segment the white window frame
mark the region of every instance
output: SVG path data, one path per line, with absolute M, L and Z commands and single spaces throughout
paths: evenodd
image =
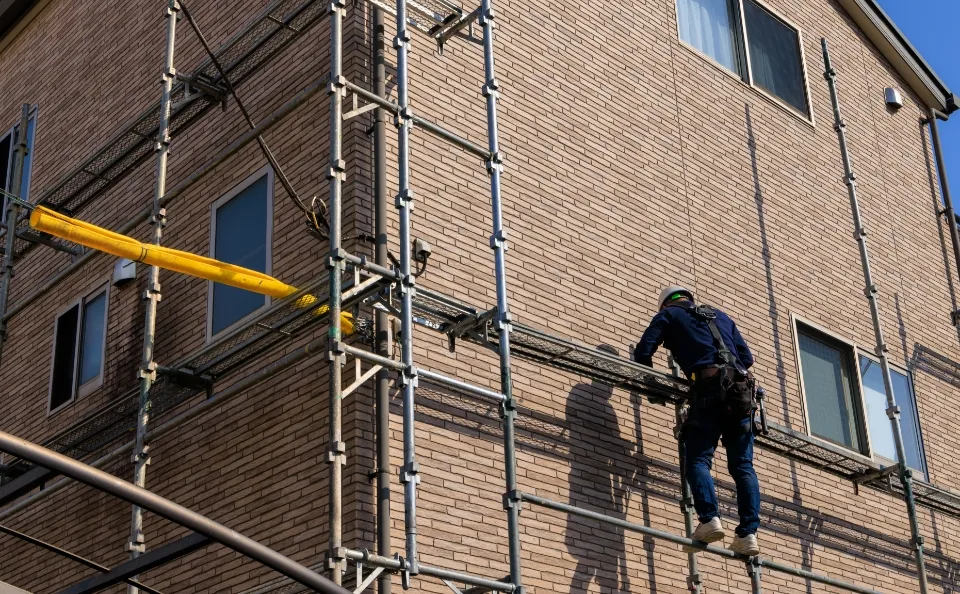
M 925 452 L 924 441 L 920 419 L 920 413 L 913 373 L 906 367 L 892 363 L 888 361 L 888 365 L 892 371 L 895 371 L 903 375 L 907 378 L 908 387 L 912 396 L 914 408 L 915 429 L 920 440 L 920 455 L 921 463 L 923 468 L 919 469 L 910 468 L 915 472 L 919 472 L 925 478 L 927 475 L 927 461 Z M 863 349 L 858 349 L 857 371 L 860 376 L 859 356 L 864 357 L 879 365 L 879 360 L 874 354 Z M 873 454 L 872 457 L 875 461 L 882 463 L 887 466 L 897 464 L 896 460 L 891 460 L 878 454 Z M 901 415 L 901 425 L 904 419 Z M 869 423 L 866 424 L 869 433 Z M 898 402 L 898 406 L 902 407 Z
M 791 325 L 794 336 L 794 346 L 804 419 L 805 435 L 814 440 L 859 455 L 864 456 L 876 463 L 886 467 L 897 462 L 879 455 L 874 452 L 869 424 L 866 414 L 866 400 L 859 360 L 861 355 L 879 363 L 875 356 L 859 347 L 856 343 L 795 314 L 791 314 Z M 853 379 L 856 383 L 853 387 L 857 394 L 860 410 L 856 419 L 865 440 L 866 454 L 862 453 L 835 442 L 812 435 L 808 409 L 806 391 L 803 380 L 801 353 L 799 345 L 800 326 L 805 326 L 814 331 L 820 333 L 850 349 L 854 360 Z M 920 417 L 919 405 L 913 375 L 909 369 L 898 365 L 890 364 L 891 369 L 895 369 L 907 377 L 915 408 L 916 429 L 920 440 L 920 456 L 924 469 L 919 469 L 926 478 L 929 472 Z
M 217 210 L 263 177 L 267 175 L 266 268 L 265 274 L 272 275 L 274 210 L 274 190 L 275 180 L 273 168 L 267 165 L 250 175 L 228 192 L 211 204 L 210 215 L 211 227 L 209 239 L 209 256 L 215 259 L 216 231 Z M 242 325 L 260 313 L 271 304 L 272 300 L 269 296 L 264 296 L 264 305 L 228 327 L 220 330 L 215 336 L 212 329 L 214 299 L 213 301 L 214 281 L 208 281 L 206 327 L 206 343 L 212 342 L 216 337 L 224 335 Z
M 0 189 L 5 189 L 12 180 L 14 174 L 15 156 L 16 152 L 15 131 L 19 125 L 19 121 L 0 136 L 0 141 L 8 137 L 11 143 L 7 166 L 7 175 L 6 179 L 0 180 Z M 31 107 L 28 119 L 28 123 L 32 119 L 34 123 L 34 141 L 36 138 L 39 111 L 36 105 Z M 5 195 L 0 202 L 2 209 L 0 212 L 0 222 L 6 222 L 7 199 Z M 23 172 L 32 183 L 32 171 L 34 160 L 35 159 L 31 158 L 29 166 L 30 167 Z M 28 148 L 32 158 L 34 152 L 34 146 L 29 146 Z M 10 189 L 11 193 L 18 195 L 18 189 Z M 29 183 L 28 186 L 28 196 L 25 198 L 29 199 Z
M 810 89 L 810 81 L 807 66 L 803 33 L 801 28 L 775 10 L 766 2 L 759 0 L 752 0 L 785 25 L 797 32 L 804 91 L 808 111 L 805 113 L 769 91 L 757 85 L 754 80 L 749 48 L 749 38 L 745 19 L 744 0 L 727 0 L 735 3 L 734 26 L 738 28 L 734 32 L 735 48 L 738 54 L 742 53 L 742 60 L 737 60 L 746 71 L 743 75 L 733 71 L 696 47 L 682 39 L 680 32 L 679 8 L 674 0 L 676 33 L 680 45 L 688 49 L 709 62 L 767 99 L 784 108 L 794 115 L 815 126 L 815 118 Z
M 51 353 L 51 359 L 48 389 L 47 414 L 50 415 L 63 409 L 100 388 L 104 382 L 109 314 L 110 310 L 110 284 L 108 280 L 100 283 L 93 289 L 73 300 L 58 311 L 54 319 L 54 335 Z M 74 337 L 75 345 L 71 398 L 52 409 L 53 385 L 55 370 L 55 357 L 58 340 L 58 320 L 66 313 L 74 307 L 78 308 L 77 330 Z M 85 303 L 101 295 L 105 296 L 104 319 L 104 330 L 101 345 L 101 357 L 99 373 L 96 377 L 81 385 L 77 385 L 81 352 L 83 327 L 85 320 Z

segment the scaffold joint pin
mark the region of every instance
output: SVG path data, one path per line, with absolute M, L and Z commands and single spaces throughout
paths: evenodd
M 416 484 L 420 484 L 419 465 L 416 461 L 403 465 L 399 472 L 399 479 L 402 484 L 405 484 L 412 481 Z

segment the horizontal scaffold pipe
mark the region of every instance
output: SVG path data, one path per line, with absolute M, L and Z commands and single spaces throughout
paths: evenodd
M 670 542 L 684 546 L 693 546 L 699 551 L 737 561 L 750 562 L 750 558 L 721 547 L 709 545 L 671 533 L 628 521 L 526 493 L 520 495 L 521 500 L 549 509 L 583 517 Z M 881 594 L 875 590 L 845 582 L 759 557 L 754 563 L 771 570 L 792 575 L 823 584 L 862 594 Z
M 192 186 L 203 179 L 236 153 L 281 122 L 286 117 L 320 91 L 326 89 L 328 80 L 324 78 L 312 83 L 257 124 L 255 128 L 249 130 L 221 150 L 209 161 L 164 194 L 160 201 L 160 206 L 165 207 L 182 195 Z M 42 286 L 11 307 L 3 317 L 3 321 L 9 321 L 38 299 L 50 291 L 65 279 L 85 265 L 97 252 L 89 251 L 79 257 L 66 268 L 52 277 Z M 127 234 L 148 220 L 152 214 L 153 205 L 143 210 L 118 229 L 118 233 Z
M 430 121 L 415 115 L 411 115 L 412 120 L 415 126 L 419 126 L 430 133 L 486 160 L 490 158 L 490 151 L 453 133 Z M 352 83 L 347 82 L 347 88 L 366 100 L 386 109 L 396 115 L 400 113 L 400 107 L 396 103 L 382 98 Z
M 419 574 L 442 579 L 461 582 L 468 585 L 492 591 L 510 593 L 515 590 L 514 586 L 508 583 L 474 575 L 427 565 L 419 564 Z M 347 559 L 360 563 L 393 571 L 400 571 L 404 569 L 406 561 L 396 557 L 386 557 L 372 554 L 366 551 L 357 551 L 347 549 L 346 554 Z
M 304 361 L 326 353 L 327 341 L 325 337 L 310 342 L 291 353 L 242 379 L 235 384 L 150 430 L 146 436 L 148 440 L 156 440 L 178 428 L 185 423 L 211 410 L 223 406 L 236 397 L 282 372 Z M 0 523 L 73 483 L 71 478 L 63 478 L 47 486 L 40 491 L 0 511 Z M 135 443 L 130 441 L 98 459 L 89 465 L 95 468 L 102 469 L 110 463 L 128 455 Z
M 146 244 L 128 236 L 110 231 L 89 223 L 68 217 L 39 205 L 31 212 L 30 223 L 32 228 L 91 249 L 131 260 L 276 298 L 285 298 L 297 293 L 299 289 L 260 272 L 183 251 L 152 244 Z M 353 333 L 353 314 L 344 311 L 341 315 L 344 334 L 349 335 Z M 319 298 L 308 294 L 300 297 L 294 305 L 304 308 L 314 306 Z M 315 315 L 322 315 L 328 312 L 328 306 L 324 305 L 316 309 Z
M 350 594 L 349 590 L 335 584 L 330 580 L 283 555 L 208 518 L 160 496 L 85 464 L 4 432 L 0 432 L 0 450 L 28 461 L 34 464 L 45 467 L 147 510 L 207 537 L 304 585 L 324 594 Z

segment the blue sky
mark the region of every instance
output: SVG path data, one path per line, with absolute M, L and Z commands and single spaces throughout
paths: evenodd
M 957 56 L 957 38 L 960 31 L 960 0 L 876 0 L 953 93 L 960 98 L 960 61 Z M 940 129 L 955 208 L 960 200 L 960 111 L 954 113 L 949 122 L 941 123 Z

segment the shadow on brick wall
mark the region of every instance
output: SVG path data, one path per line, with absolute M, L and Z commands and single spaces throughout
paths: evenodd
M 804 546 L 815 546 L 856 557 L 904 574 L 914 574 L 915 566 L 907 540 L 893 537 L 798 504 L 764 494 L 761 509 L 762 529 L 790 539 L 799 539 Z M 460 427 L 464 434 L 498 444 L 502 442 L 501 425 L 497 406 L 480 402 L 421 381 L 416 408 L 417 422 L 450 430 Z M 601 443 L 590 447 L 610 452 L 604 463 L 628 469 L 621 448 L 632 447 L 626 458 L 636 469 L 632 476 L 609 477 L 606 484 L 613 490 L 618 483 L 625 492 L 676 504 L 679 497 L 679 470 L 677 466 L 663 463 L 644 454 L 616 432 L 606 431 L 595 436 Z M 520 406 L 516 422 L 518 450 L 559 460 L 573 467 L 575 458 L 582 454 L 584 443 L 572 436 L 573 430 L 564 419 Z M 946 591 L 953 592 L 960 586 L 957 575 L 960 562 L 935 551 L 929 551 L 928 577 Z M 623 516 L 629 508 L 617 500 L 628 502 L 627 493 L 618 493 L 589 501 L 589 507 L 608 514 Z M 733 483 L 717 481 L 717 488 L 723 515 L 736 515 L 736 503 Z M 570 393 L 596 395 L 597 387 L 592 384 L 580 384 Z M 609 555 L 601 551 L 594 553 L 595 562 L 609 563 Z M 610 531 L 612 542 L 619 542 L 619 535 Z M 611 571 L 603 578 L 612 581 L 614 577 Z M 598 470 L 592 466 L 589 470 L 596 477 Z M 644 511 L 644 521 L 650 516 Z

